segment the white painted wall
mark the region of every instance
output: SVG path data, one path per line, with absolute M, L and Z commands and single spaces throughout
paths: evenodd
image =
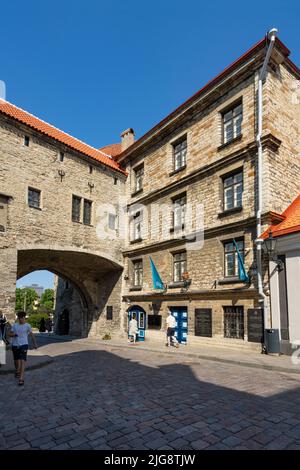
M 300 341 L 300 233 L 296 233 L 294 234 L 278 238 L 277 245 L 278 254 L 284 254 L 286 257 L 286 270 L 287 292 L 289 323 L 289 332 L 290 342 Z M 271 307 L 272 319 L 272 327 L 280 329 L 280 318 L 278 272 L 276 269 L 276 264 L 272 261 L 269 262 L 270 275 Z

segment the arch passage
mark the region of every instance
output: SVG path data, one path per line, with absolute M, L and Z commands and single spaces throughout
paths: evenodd
M 85 336 L 99 334 L 106 328 L 107 319 L 104 313 L 108 305 L 112 306 L 114 310 L 114 320 L 110 322 L 109 326 L 110 330 L 119 328 L 119 314 L 121 307 L 121 278 L 122 268 L 118 263 L 97 254 L 82 250 L 39 248 L 40 249 L 32 248 L 21 249 L 16 252 L 15 261 L 15 271 L 8 281 L 7 291 L 10 302 L 7 302 L 6 313 L 10 314 L 12 320 L 14 315 L 15 285 L 16 280 L 36 270 L 47 270 L 52 272 L 65 279 L 69 280 L 76 289 L 80 297 L 83 318 L 81 330 L 81 335 Z M 69 303 L 76 302 L 76 298 L 72 298 Z M 70 316 L 73 315 L 70 308 Z

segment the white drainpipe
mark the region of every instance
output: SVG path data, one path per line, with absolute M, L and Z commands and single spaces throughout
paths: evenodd
M 269 44 L 262 68 L 259 74 L 258 89 L 258 128 L 256 140 L 258 151 L 257 174 L 258 187 L 257 208 L 257 236 L 256 241 L 257 253 L 257 276 L 259 297 L 264 313 L 264 330 L 269 327 L 269 318 L 266 299 L 263 289 L 262 270 L 262 246 L 263 240 L 259 239 L 262 233 L 261 226 L 261 219 L 263 203 L 263 156 L 261 139 L 262 135 L 263 113 L 263 83 L 266 78 L 268 65 L 275 42 L 276 36 L 278 31 L 274 28 L 267 33 L 267 37 L 269 41 Z

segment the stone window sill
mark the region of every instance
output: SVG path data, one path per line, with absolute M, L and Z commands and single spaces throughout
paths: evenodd
M 221 218 L 237 213 L 241 212 L 243 209 L 243 208 L 241 205 L 240 207 L 236 207 L 231 209 L 225 210 L 224 211 L 219 213 L 218 216 L 220 218 Z
M 223 284 L 231 284 L 240 283 L 244 283 L 244 281 L 242 281 L 236 276 L 232 277 L 226 277 L 218 280 L 218 284 L 222 285 Z
M 240 135 L 236 137 L 228 142 L 224 143 L 217 148 L 218 151 L 220 151 L 232 144 L 237 142 L 242 139 L 243 135 L 244 134 L 240 134 Z
M 42 208 L 41 207 L 31 206 L 33 205 L 29 205 L 28 204 L 29 208 L 34 209 L 40 211 L 42 211 Z
M 185 283 L 182 281 L 178 282 L 173 282 L 169 284 L 168 283 L 168 288 L 172 289 L 185 287 Z
M 181 226 L 175 227 L 171 227 L 170 229 L 170 233 L 173 233 L 179 231 L 179 232 L 184 231 L 185 226 L 183 223 Z
M 143 193 L 143 188 L 142 188 L 138 190 L 133 192 L 132 194 L 131 192 L 131 197 L 134 197 L 142 193 Z
M 139 239 L 130 240 L 130 244 L 133 244 L 141 242 L 143 239 L 141 238 L 137 238 Z
M 170 173 L 169 174 L 170 177 L 186 169 L 186 165 L 183 166 L 175 170 Z

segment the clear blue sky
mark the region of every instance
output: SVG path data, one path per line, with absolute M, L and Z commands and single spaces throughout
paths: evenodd
M 133 127 L 138 138 L 255 43 L 272 27 L 278 27 L 280 37 L 292 51 L 292 58 L 299 66 L 300 62 L 299 24 L 300 8 L 298 1 L 222 1 L 203 2 L 199 0 L 104 0 L 72 1 L 68 0 L 22 1 L 15 0 L 11 2 L 1 2 L 1 36 L 0 80 L 5 80 L 8 100 L 77 137 L 96 147 L 119 141 L 119 135 L 126 128 Z

